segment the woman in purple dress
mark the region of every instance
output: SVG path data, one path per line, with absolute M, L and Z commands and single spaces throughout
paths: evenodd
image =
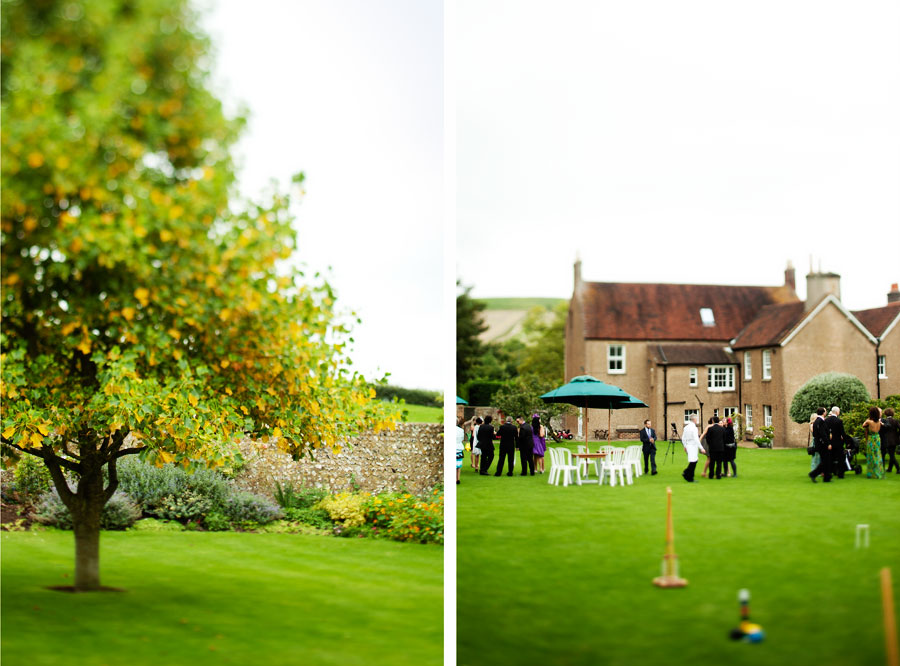
M 546 432 L 545 427 L 541 424 L 538 414 L 534 414 L 532 418 L 532 426 L 534 446 L 533 450 L 534 456 L 534 466 L 542 475 L 544 472 L 544 460 L 546 449 Z

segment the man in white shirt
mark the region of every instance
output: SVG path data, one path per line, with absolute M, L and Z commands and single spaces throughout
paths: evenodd
M 703 449 L 700 440 L 697 427 L 698 419 L 698 415 L 691 415 L 689 421 L 684 427 L 682 435 L 682 442 L 687 455 L 688 465 L 682 474 L 683 478 L 689 482 L 695 482 L 694 477 L 695 468 L 699 458 L 699 451 L 706 453 Z

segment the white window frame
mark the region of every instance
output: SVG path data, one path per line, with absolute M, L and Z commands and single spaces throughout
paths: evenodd
M 607 373 L 611 375 L 614 374 L 626 374 L 626 350 L 624 344 L 607 344 Z M 621 355 L 613 355 L 613 349 L 616 348 L 621 351 Z M 621 368 L 613 368 L 613 363 L 615 362 L 621 364 Z
M 708 391 L 713 392 L 735 391 L 735 367 L 732 365 L 711 365 L 707 366 L 708 376 Z
M 886 368 L 886 355 L 877 355 L 878 373 L 878 379 L 887 379 Z
M 719 413 L 719 408 L 714 408 L 713 412 L 713 416 L 718 418 L 720 416 Z
M 687 424 L 690 420 L 690 415 L 695 415 L 699 417 L 699 409 L 685 409 L 684 412 L 684 424 Z
M 762 379 L 765 381 L 771 380 L 771 358 L 772 354 L 771 350 L 766 349 L 762 351 Z
M 748 430 L 752 430 L 753 424 L 753 412 L 751 404 L 744 404 L 745 414 L 745 428 Z
M 763 405 L 764 415 L 764 425 L 767 427 L 771 427 L 773 422 L 772 411 L 772 405 Z
M 715 327 L 716 324 L 713 309 L 708 307 L 700 308 L 700 312 L 701 322 L 704 327 Z
M 689 369 L 689 387 L 698 387 L 698 368 L 693 367 Z
M 745 351 L 743 356 L 744 362 L 744 380 L 752 380 L 752 365 L 751 361 L 752 359 L 750 351 Z
M 724 418 L 734 417 L 732 416 L 738 412 L 738 407 L 723 407 Z

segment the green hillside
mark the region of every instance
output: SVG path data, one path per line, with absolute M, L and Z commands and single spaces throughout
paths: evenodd
M 546 307 L 547 309 L 551 309 L 561 302 L 565 302 L 567 299 L 553 298 L 488 298 L 486 299 L 476 299 L 486 304 L 486 311 L 497 310 L 518 310 L 527 311 L 536 306 Z

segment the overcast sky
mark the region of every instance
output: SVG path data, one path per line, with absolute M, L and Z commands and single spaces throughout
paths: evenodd
M 642 0 L 590 2 L 458 1 L 452 50 L 457 70 L 457 275 L 480 296 L 571 296 L 574 257 L 580 253 L 586 280 L 771 285 L 782 284 L 786 261 L 796 264 L 799 296 L 803 299 L 810 254 L 821 269 L 842 274 L 843 300 L 852 310 L 883 305 L 891 284 L 900 281 L 900 2 L 890 1 L 758 0 L 754 2 Z
M 332 268 L 330 281 L 337 291 L 340 306 L 353 310 L 364 320 L 354 331 L 353 365 L 370 379 L 389 370 L 391 383 L 412 387 L 441 389 L 445 363 L 432 335 L 441 326 L 443 121 L 442 114 L 443 21 L 439 0 L 340 0 L 197 0 L 216 51 L 214 72 L 217 90 L 233 110 L 241 102 L 250 109 L 250 123 L 236 151 L 243 164 L 240 179 L 242 192 L 255 197 L 273 177 L 285 185 L 298 170 L 306 172 L 306 198 L 295 208 L 301 260 L 313 271 Z

